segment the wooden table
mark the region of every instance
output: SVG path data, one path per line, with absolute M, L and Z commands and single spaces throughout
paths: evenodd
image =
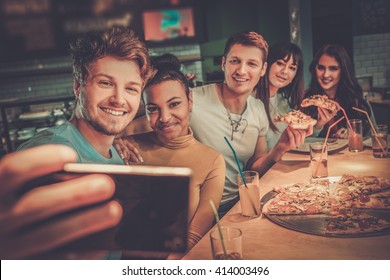
M 237 203 L 221 220 L 221 225 L 239 227 L 243 233 L 243 259 L 288 260 L 344 259 L 373 259 L 378 260 L 383 259 L 390 260 L 390 235 L 374 237 L 344 238 L 326 237 L 303 233 L 285 228 L 276 224 L 264 217 L 252 219 L 248 219 L 240 216 L 240 203 Z M 390 178 L 390 158 L 373 158 L 371 148 L 359 153 L 351 153 L 347 148 L 335 154 L 328 155 L 328 161 L 329 176 L 340 176 L 345 173 L 357 175 L 373 175 Z M 284 185 L 302 181 L 310 178 L 309 155 L 305 154 L 287 153 L 282 160 L 273 166 L 260 180 L 260 188 L 263 195 L 272 190 L 273 186 Z M 211 248 L 208 232 L 195 247 L 185 255 L 183 259 L 211 259 Z

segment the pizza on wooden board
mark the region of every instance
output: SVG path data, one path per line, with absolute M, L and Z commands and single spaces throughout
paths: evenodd
M 324 95 L 313 95 L 302 100 L 301 105 L 301 107 L 317 106 L 318 107 L 324 108 L 332 112 L 335 112 L 339 110 L 339 104 L 334 101 L 328 98 L 328 96 Z
M 311 117 L 298 110 L 294 110 L 285 114 L 282 114 L 275 117 L 273 121 L 276 122 L 282 122 L 286 123 L 291 127 L 295 129 L 300 129 L 307 130 L 311 124 L 313 126 L 315 125 L 317 121 Z

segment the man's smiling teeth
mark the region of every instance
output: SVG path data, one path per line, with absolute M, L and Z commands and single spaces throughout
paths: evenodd
M 117 116 L 122 116 L 126 113 L 125 112 L 121 111 L 116 111 L 106 108 L 102 108 L 103 111 L 112 115 Z

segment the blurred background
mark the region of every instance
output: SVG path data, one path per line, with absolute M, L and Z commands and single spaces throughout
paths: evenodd
M 0 99 L 2 143 L 0 143 L 0 156 L 15 149 L 16 146 L 30 137 L 37 131 L 62 122 L 68 118 L 73 109 L 73 97 L 70 59 L 68 55 L 68 43 L 71 38 L 86 31 L 102 30 L 115 25 L 131 26 L 148 47 L 151 55 L 173 53 L 181 60 L 183 73 L 195 76 L 191 84 L 195 86 L 222 80 L 223 76 L 220 70 L 220 62 L 226 40 L 232 33 L 244 30 L 253 30 L 263 35 L 270 45 L 279 41 L 292 41 L 302 48 L 305 64 L 305 81 L 307 85 L 310 80 L 308 68 L 314 53 L 324 43 L 333 43 L 343 45 L 353 59 L 356 73 L 367 95 L 375 99 L 375 95 L 387 98 L 390 93 L 390 1 L 382 0 L 239 0 L 55 0 L 1 0 L 0 8 Z M 389 118 L 388 107 L 383 107 L 384 118 Z

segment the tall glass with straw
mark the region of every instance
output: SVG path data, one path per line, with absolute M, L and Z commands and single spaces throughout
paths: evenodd
M 237 175 L 237 181 L 239 193 L 240 201 L 241 208 L 243 216 L 251 218 L 259 217 L 261 214 L 260 191 L 259 182 L 259 176 L 258 172 L 254 171 L 244 171 L 242 170 L 236 153 L 233 147 L 229 141 L 225 136 L 224 138 L 231 149 L 236 161 L 237 166 L 239 171 Z
M 213 259 L 218 260 L 238 260 L 242 259 L 242 232 L 239 228 L 235 227 L 225 227 L 220 225 L 219 215 L 215 206 L 211 199 L 209 202 L 213 210 L 217 224 L 217 228 L 211 231 L 210 233 L 211 251 Z

